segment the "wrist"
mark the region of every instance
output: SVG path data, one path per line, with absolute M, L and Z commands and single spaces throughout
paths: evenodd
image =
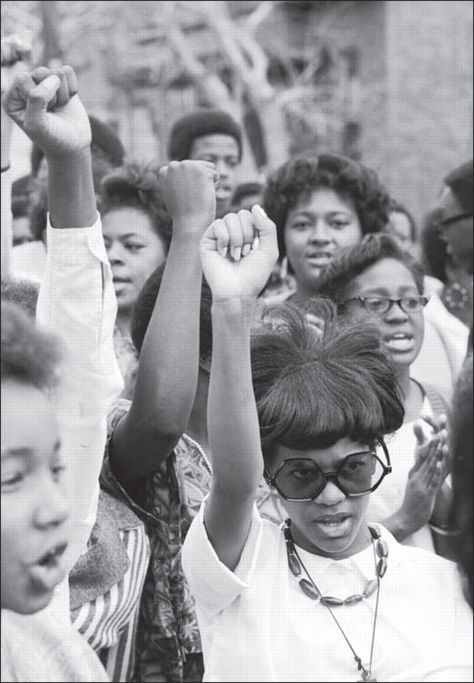
M 411 514 L 407 514 L 402 507 L 393 517 L 394 535 L 396 538 L 404 540 L 404 539 L 417 531 L 422 525 L 418 525 Z
M 236 319 L 250 323 L 254 321 L 256 308 L 256 298 L 252 297 L 235 295 L 237 296 L 228 297 L 224 299 L 213 300 L 211 312 L 213 316 L 217 315 L 230 320 Z
M 191 221 L 173 220 L 172 235 L 171 244 L 179 244 L 181 248 L 189 248 L 190 245 L 193 248 L 199 247 L 200 242 L 205 228 L 204 228 L 203 224 L 199 223 L 195 220 Z
M 66 167 L 70 168 L 72 164 L 80 166 L 86 165 L 91 166 L 91 149 L 90 145 L 86 145 L 86 146 L 76 150 L 61 152 L 44 151 L 48 166 L 48 168 L 55 167 Z
M 173 233 L 184 237 L 187 239 L 195 236 L 200 241 L 205 230 L 214 219 L 212 217 L 200 215 L 196 212 L 192 214 L 184 215 L 172 216 L 173 226 Z
M 443 536 L 458 536 L 461 532 L 457 529 L 448 523 L 440 524 L 433 524 L 430 519 L 429 525 L 430 529 L 436 534 Z

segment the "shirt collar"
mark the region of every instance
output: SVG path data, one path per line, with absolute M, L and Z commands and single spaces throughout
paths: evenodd
M 319 556 L 311 553 L 297 546 L 298 553 L 305 564 L 310 563 L 312 567 L 315 567 L 319 577 L 322 578 L 336 568 L 341 572 L 357 572 L 368 581 L 373 579 L 375 575 L 374 552 L 371 545 L 351 557 L 340 560 Z M 389 549 L 387 561 L 387 573 L 398 565 L 400 561 L 399 543 L 395 539 L 391 533 L 380 524 L 370 524 L 380 531 L 382 539 L 386 541 Z M 378 561 L 380 556 L 376 555 Z

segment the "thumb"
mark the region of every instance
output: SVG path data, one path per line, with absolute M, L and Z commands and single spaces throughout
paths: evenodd
M 46 112 L 47 107 L 49 103 L 54 97 L 60 86 L 60 80 L 58 76 L 53 73 L 42 81 L 29 92 L 26 107 L 26 118 L 30 121 L 35 121 Z
M 419 421 L 416 421 L 414 424 L 413 429 L 415 436 L 417 440 L 417 444 L 418 446 L 422 446 L 425 442 L 426 438 L 423 430 Z
M 263 208 L 258 205 L 254 205 L 251 211 L 258 238 L 261 244 L 266 248 L 273 247 L 278 251 L 277 242 L 276 227 L 274 223 L 267 215 Z

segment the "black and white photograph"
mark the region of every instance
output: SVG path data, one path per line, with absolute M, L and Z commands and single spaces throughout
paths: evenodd
M 473 0 L 1 0 L 1 682 L 200 683 L 472 682 L 473 663 Z

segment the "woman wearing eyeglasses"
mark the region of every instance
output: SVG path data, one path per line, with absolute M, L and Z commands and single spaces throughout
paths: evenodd
M 423 272 L 418 263 L 390 235 L 367 235 L 360 244 L 348 250 L 327 266 L 317 285 L 317 292 L 332 299 L 338 306 L 339 312 L 347 314 L 351 320 L 369 320 L 380 329 L 383 345 L 392 360 L 397 379 L 403 393 L 405 415 L 403 424 L 389 441 L 393 470 L 393 475 L 373 494 L 369 508 L 369 518 L 382 523 L 401 542 L 444 554 L 449 550 L 445 539 L 450 507 L 450 487 L 444 482 L 447 472 L 446 416 L 448 405 L 442 393 L 436 386 L 437 376 L 432 377 L 433 384 L 421 383 L 411 376 L 411 369 L 423 343 L 424 327 L 423 309 L 428 300 L 423 294 Z
M 270 302 L 289 300 L 303 307 L 316 292 L 317 280 L 331 262 L 344 249 L 356 246 L 366 234 L 378 234 L 387 230 L 390 212 L 390 198 L 374 170 L 342 155 L 323 154 L 316 158 L 299 158 L 288 161 L 275 171 L 267 181 L 264 196 L 264 208 L 277 227 L 282 286 L 277 292 L 271 283 L 262 296 Z M 467 333 L 454 324 L 437 297 L 433 297 L 426 312 L 425 340 L 411 371 L 421 381 L 432 382 L 433 372 L 444 392 L 451 395 L 454 381 L 461 368 L 466 353 Z
M 329 318 L 322 335 L 293 308 L 279 310 L 272 324 L 259 332 L 251 345 L 250 334 L 257 297 L 277 258 L 276 226 L 256 208 L 213 222 L 201 241 L 201 262 L 212 293 L 213 347 L 208 412 L 209 434 L 213 456 L 213 484 L 184 541 L 182 561 L 195 600 L 202 639 L 206 681 L 468 681 L 472 675 L 472 612 L 464 600 L 455 565 L 433 554 L 400 545 L 382 525 L 366 523 L 366 512 L 370 497 L 385 475 L 389 477 L 389 463 L 374 453 L 375 444 L 402 425 L 403 411 L 395 376 L 380 347 L 378 333 L 363 323 L 340 329 Z M 254 503 L 262 472 L 277 490 L 289 518 L 282 527 L 261 518 Z

